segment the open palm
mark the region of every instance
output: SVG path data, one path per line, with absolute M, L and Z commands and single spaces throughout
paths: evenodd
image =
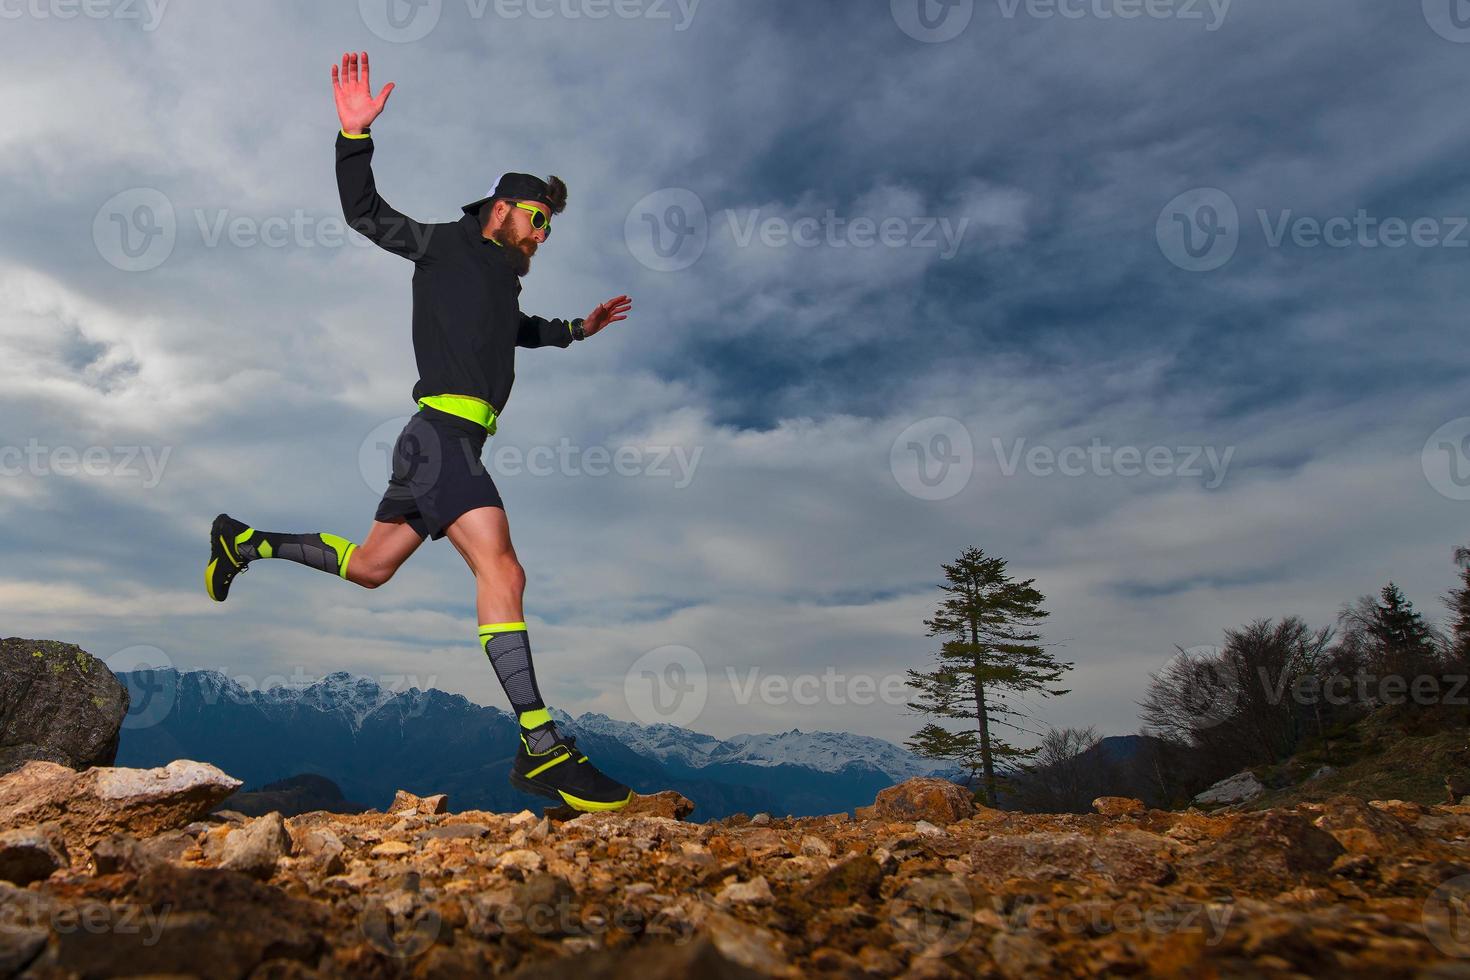
M 370 87 L 368 53 L 344 53 L 340 68 L 335 64 L 330 68 L 336 105 L 343 131 L 356 136 L 370 126 L 382 111 L 394 86 L 392 82 L 384 86 L 376 98 L 372 96 Z

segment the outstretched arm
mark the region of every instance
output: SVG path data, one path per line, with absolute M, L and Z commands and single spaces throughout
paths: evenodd
M 573 342 L 572 326 L 568 321 L 559 319 L 548 320 L 541 317 L 521 314 L 517 336 L 517 346 L 531 348 L 546 346 L 567 347 Z M 584 320 L 582 326 L 583 338 L 590 337 L 612 322 L 626 319 L 626 314 L 631 308 L 631 299 L 625 295 L 613 299 L 599 305 Z
M 384 249 L 415 261 L 422 259 L 427 249 L 431 227 L 407 217 L 386 203 L 377 192 L 371 166 L 373 141 L 368 129 L 382 111 L 395 84 L 389 82 L 374 99 L 371 93 L 367 52 L 344 54 L 340 68 L 334 63 L 331 73 L 335 99 L 341 125 L 336 147 L 338 188 L 344 215 L 350 226 Z

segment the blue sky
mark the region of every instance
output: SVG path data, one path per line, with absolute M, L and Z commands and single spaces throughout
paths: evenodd
M 1075 665 L 1067 698 L 1031 703 L 1036 722 L 1132 732 L 1147 672 L 1253 618 L 1295 614 L 1328 624 L 1340 605 L 1393 579 L 1434 619 L 1454 575 L 1449 552 L 1470 539 L 1465 332 L 1469 38 L 1449 0 L 1388 4 L 1368 0 L 972 0 L 909 0 L 815 3 L 646 0 L 371 0 L 324 5 L 28 0 L 0 6 L 0 79 L 8 111 L 0 148 L 0 634 L 68 639 L 125 670 L 141 658 L 220 670 L 247 685 L 348 671 L 504 704 L 475 636 L 468 570 L 447 542 L 426 544 L 389 585 L 371 593 L 281 561 L 253 567 L 224 607 L 207 600 L 200 581 L 208 523 L 221 509 L 270 530 L 324 530 L 363 540 L 386 475 L 382 450 L 411 409 L 410 265 L 342 232 L 333 168 L 330 66 L 346 49 L 371 52 L 375 84 L 398 83 L 375 132 L 378 188 L 394 206 L 424 221 L 449 221 L 508 169 L 563 176 L 571 197 L 521 296 L 525 311 L 568 318 L 628 292 L 634 315 L 583 346 L 519 352 L 515 392 L 488 450 L 529 580 L 525 606 L 543 690 L 557 707 L 651 721 L 631 690 L 673 661 L 703 669 L 702 707 L 679 720 L 710 734 L 824 728 L 902 739 L 922 722 L 870 690 L 933 655 L 922 625 L 940 598 L 941 565 L 974 544 L 1048 595 L 1045 637 Z M 599 466 L 593 448 L 625 459 L 622 475 Z M 516 452 L 555 463 L 516 472 Z

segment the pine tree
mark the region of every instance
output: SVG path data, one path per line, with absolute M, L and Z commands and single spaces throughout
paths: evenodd
M 1437 652 L 1433 632 L 1394 583 L 1390 582 L 1380 593 L 1381 601 L 1377 604 L 1367 631 L 1376 649 L 1380 662 L 1388 670 L 1405 676 L 1416 675 L 1434 664 Z
M 1058 661 L 1040 645 L 1034 628 L 1048 613 L 1041 608 L 1045 597 L 1033 587 L 1034 578 L 1018 583 L 1006 574 L 1006 562 L 971 546 L 955 563 L 942 565 L 948 584 L 939 587 L 946 594 L 933 619 L 925 620 L 929 636 L 944 636 L 934 671 L 908 670 L 908 684 L 920 693 L 909 709 L 938 718 L 972 721 L 974 728 L 957 733 L 931 722 L 906 743 L 917 755 L 954 761 L 982 777 L 983 798 L 988 805 L 996 803 L 996 763 L 1019 762 L 1035 754 L 1035 749 L 1020 749 L 997 736 L 996 726 L 1021 731 L 1015 720 L 1025 716 L 1004 699 L 1011 694 L 1035 693 L 1050 697 L 1068 693 L 1052 687 L 1074 665 Z
M 1470 547 L 1457 547 L 1454 552 L 1453 560 L 1461 571 L 1461 587 L 1450 591 L 1443 599 L 1451 613 L 1449 646 L 1453 658 L 1462 665 L 1470 662 Z

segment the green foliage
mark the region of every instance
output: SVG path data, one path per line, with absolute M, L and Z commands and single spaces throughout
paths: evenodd
M 1035 749 L 1020 749 L 997 736 L 996 726 L 1021 731 L 1017 721 L 1026 716 L 1008 698 L 1029 693 L 1051 698 L 1068 692 L 1054 686 L 1073 665 L 1057 661 L 1042 645 L 1035 627 L 1049 614 L 1041 607 L 1045 597 L 1033 587 L 1034 579 L 1016 582 L 1006 572 L 1006 562 L 971 546 L 955 563 L 943 565 L 947 583 L 939 587 L 946 594 L 933 618 L 925 621 L 929 636 L 943 637 L 932 671 L 908 670 L 908 683 L 919 695 L 907 705 L 911 711 L 943 720 L 963 721 L 974 726 L 956 733 L 934 722 L 925 726 L 906 744 L 922 757 L 957 763 L 983 779 L 984 800 L 992 805 L 997 799 L 996 763 L 1016 764 L 1034 755 Z

